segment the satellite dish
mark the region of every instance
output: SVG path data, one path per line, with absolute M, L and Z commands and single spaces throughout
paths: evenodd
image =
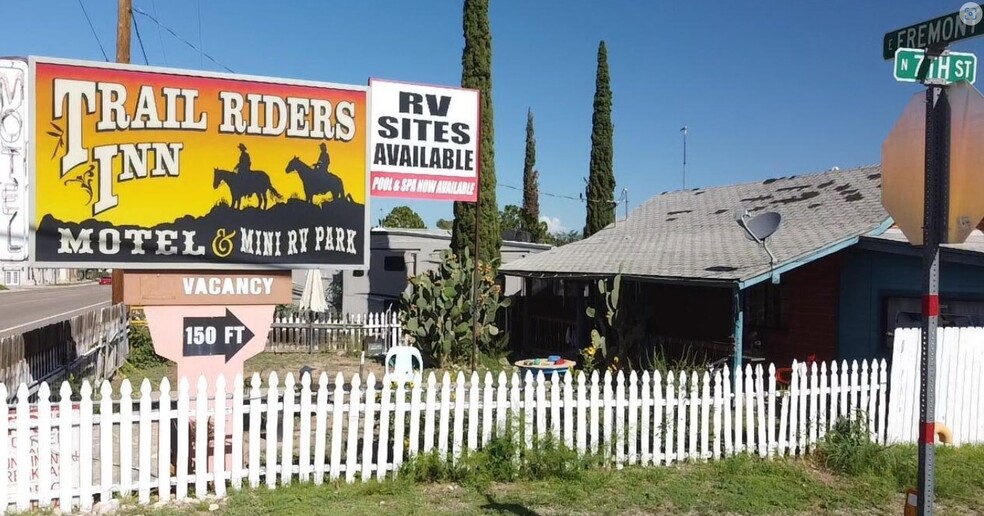
M 776 212 L 766 212 L 750 218 L 747 210 L 741 209 L 736 214 L 736 222 L 744 229 L 746 238 L 760 244 L 764 247 L 770 258 L 770 264 L 775 264 L 775 257 L 767 245 L 767 240 L 778 228 L 781 221 L 781 215 Z
M 744 217 L 738 222 L 745 229 L 747 238 L 757 242 L 763 242 L 773 234 L 778 228 L 781 221 L 781 215 L 776 212 L 766 212 L 745 221 Z

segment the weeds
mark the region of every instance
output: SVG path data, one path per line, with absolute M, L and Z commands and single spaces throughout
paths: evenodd
M 893 490 L 901 490 L 911 485 L 916 473 L 916 456 L 911 447 L 901 446 L 881 446 L 871 440 L 866 416 L 860 412 L 854 420 L 842 418 L 837 421 L 817 448 L 815 458 L 824 468 L 837 473 L 854 477 L 869 477 L 888 482 Z
M 584 472 L 601 465 L 601 460 L 581 456 L 575 451 L 549 437 L 541 441 L 533 448 L 521 450 L 517 439 L 505 435 L 492 438 L 481 450 L 467 454 L 455 463 L 444 459 L 437 451 L 416 456 L 402 466 L 398 476 L 403 481 L 422 483 L 455 483 L 484 490 L 493 483 L 511 483 L 521 481 L 539 481 L 550 480 L 577 481 Z
M 167 364 L 168 360 L 162 357 L 155 352 L 152 340 L 148 329 L 144 326 L 139 326 L 131 325 L 129 332 L 129 355 L 122 369 L 123 374 L 127 374 L 144 369 L 161 365 Z

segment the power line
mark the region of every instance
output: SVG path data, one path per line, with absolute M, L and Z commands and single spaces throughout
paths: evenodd
M 149 62 L 140 33 L 138 24 L 136 20 L 137 19 L 133 19 L 133 23 L 135 31 L 139 44 L 145 63 L 145 64 L 149 65 Z
M 607 200 L 605 199 L 586 199 L 582 196 L 578 197 L 560 194 L 556 194 L 547 192 L 539 191 L 538 194 L 544 196 L 582 202 L 602 203 L 615 204 L 622 202 L 625 194 L 623 190 L 623 196 L 618 199 Z M 512 190 L 523 191 L 523 188 L 501 183 L 497 183 L 501 186 Z
M 162 36 L 160 25 L 159 24 L 157 30 L 163 58 L 164 64 L 167 65 L 167 61 L 166 52 Z M 156 0 L 151 0 L 153 10 L 155 16 L 158 16 L 156 6 Z
M 87 21 L 91 31 L 93 35 L 97 42 L 105 61 L 109 63 L 109 60 L 105 50 L 101 43 L 84 6 L 81 0 L 77 0 Z
M 197 52 L 199 52 L 204 58 L 208 58 L 211 62 L 231 73 L 235 73 L 233 70 L 217 61 L 209 55 L 201 50 L 193 44 L 180 36 L 170 28 L 159 21 L 153 16 L 146 12 L 134 7 L 132 11 L 149 19 L 160 27 L 167 31 L 176 39 L 182 42 Z
M 199 47 L 202 48 L 203 47 L 202 38 L 201 9 L 201 0 L 198 0 L 197 5 L 198 30 L 199 43 Z M 200 50 L 200 66 L 204 67 L 202 59 L 202 55 L 204 55 L 204 51 Z

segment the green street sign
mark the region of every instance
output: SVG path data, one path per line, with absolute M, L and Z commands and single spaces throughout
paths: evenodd
M 963 81 L 974 83 L 976 79 L 977 61 L 976 56 L 971 53 L 947 52 L 942 55 L 931 60 L 928 72 L 923 80 L 943 81 L 948 84 Z M 917 75 L 921 65 L 926 57 L 926 52 L 920 49 L 900 48 L 895 51 L 894 74 L 896 80 L 902 82 L 921 82 Z
M 916 48 L 923 49 L 940 45 L 947 45 L 956 41 L 984 35 L 984 23 L 979 23 L 979 19 L 974 16 L 981 16 L 981 9 L 974 4 L 975 10 L 965 11 L 964 9 L 906 27 L 894 30 L 885 34 L 883 41 L 883 58 L 890 61 L 899 48 Z

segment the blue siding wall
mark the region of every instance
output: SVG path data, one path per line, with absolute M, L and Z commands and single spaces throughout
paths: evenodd
M 855 246 L 845 251 L 841 277 L 838 352 L 840 359 L 891 358 L 890 350 L 885 346 L 886 338 L 884 296 L 922 297 L 921 260 L 918 256 L 907 256 L 861 249 Z M 944 261 L 941 265 L 941 278 L 940 287 L 941 297 L 954 296 L 984 299 L 984 267 Z

